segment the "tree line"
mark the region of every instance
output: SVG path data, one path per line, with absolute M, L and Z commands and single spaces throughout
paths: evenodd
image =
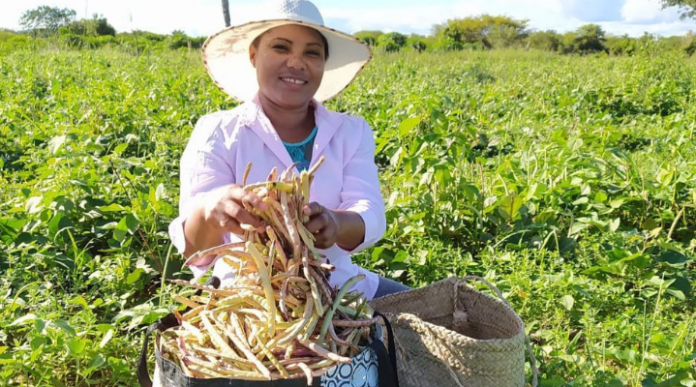
M 573 31 L 562 33 L 550 30 L 538 31 L 530 28 L 528 20 L 519 20 L 509 16 L 483 15 L 454 19 L 432 27 L 431 35 L 403 34 L 398 32 L 360 31 L 353 35 L 379 51 L 388 52 L 411 51 L 419 52 L 432 51 L 489 50 L 511 48 L 551 51 L 563 54 L 589 54 L 602 52 L 613 55 L 631 55 L 642 51 L 669 50 L 682 50 L 688 55 L 693 55 L 696 50 L 696 40 L 692 31 L 683 36 L 660 37 L 645 33 L 642 37 L 608 35 L 597 23 L 584 25 Z M 25 43 L 28 38 L 56 38 L 71 47 L 84 48 L 95 48 L 107 45 L 124 45 L 139 51 L 154 49 L 200 48 L 206 37 L 190 37 L 181 31 L 175 31 L 171 34 L 165 35 L 142 31 L 119 33 L 108 22 L 106 18 L 95 14 L 91 18 L 77 19 L 74 9 L 41 6 L 23 13 L 19 21 L 24 30 L 19 33 L 0 31 L 0 40 L 18 45 Z M 696 0 L 661 0 L 664 6 L 682 5 L 682 17 L 694 17 Z M 229 24 L 229 9 L 223 0 L 223 12 L 226 24 Z
M 205 41 L 206 37 L 191 37 L 179 30 L 174 31 L 170 34 L 159 34 L 146 31 L 118 32 L 108 21 L 105 17 L 95 14 L 90 18 L 77 19 L 75 9 L 41 6 L 24 12 L 20 18 L 19 23 L 23 29 L 20 31 L 0 30 L 0 44 L 10 48 L 19 47 L 29 44 L 39 45 L 51 41 L 56 41 L 66 46 L 81 49 L 89 49 L 107 46 L 118 46 L 140 53 L 145 51 L 167 49 L 199 49 Z
M 556 52 L 562 54 L 589 54 L 602 52 L 613 55 L 631 55 L 641 51 L 661 49 L 682 50 L 690 56 L 696 51 L 696 40 L 692 31 L 683 36 L 661 37 L 646 33 L 640 37 L 608 35 L 602 27 L 596 24 L 586 24 L 573 31 L 561 33 L 552 30 L 538 31 L 530 29 L 527 20 L 520 20 L 505 16 L 481 15 L 451 20 L 434 26 L 431 36 L 407 35 L 398 32 L 364 31 L 357 32 L 355 36 L 370 45 L 386 52 L 394 52 L 409 50 L 421 52 L 432 51 L 486 50 L 512 48 L 530 49 Z

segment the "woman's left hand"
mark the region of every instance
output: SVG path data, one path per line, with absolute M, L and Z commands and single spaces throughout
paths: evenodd
M 339 219 L 335 212 L 323 206 L 316 202 L 313 202 L 303 207 L 303 213 L 310 218 L 305 224 L 306 229 L 315 236 L 315 247 L 322 249 L 329 248 L 338 242 L 340 229 Z

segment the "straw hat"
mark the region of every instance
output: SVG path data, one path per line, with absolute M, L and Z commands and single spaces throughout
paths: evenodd
M 321 102 L 328 100 L 342 92 L 353 80 L 371 58 L 371 49 L 358 39 L 350 35 L 325 26 L 322 16 L 314 4 L 307 0 L 273 0 L 264 7 L 265 19 L 230 27 L 208 38 L 202 49 L 203 60 L 209 74 L 217 85 L 229 95 L 241 101 L 251 100 L 259 89 L 256 72 L 249 58 L 249 47 L 258 36 L 275 27 L 290 24 L 298 24 L 313 28 L 320 32 L 327 40 L 330 54 L 326 62 L 322 82 L 314 97 Z

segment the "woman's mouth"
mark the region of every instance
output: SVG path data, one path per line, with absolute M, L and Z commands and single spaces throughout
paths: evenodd
M 285 77 L 281 77 L 280 79 L 284 82 L 293 84 L 302 85 L 306 84 L 308 82 L 303 80 L 298 79 Z

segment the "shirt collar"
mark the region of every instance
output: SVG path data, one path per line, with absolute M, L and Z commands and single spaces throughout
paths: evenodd
M 258 94 L 256 94 L 253 99 L 245 103 L 243 109 L 240 115 L 240 123 L 248 128 L 252 128 L 259 136 L 262 140 L 278 157 L 286 166 L 290 166 L 292 162 L 284 147 L 280 138 L 268 119 L 263 113 Z M 311 103 L 314 108 L 315 116 L 315 121 L 318 128 L 318 132 L 314 141 L 311 165 L 316 162 L 342 123 L 342 119 L 340 114 L 327 110 L 317 99 L 312 99 Z

